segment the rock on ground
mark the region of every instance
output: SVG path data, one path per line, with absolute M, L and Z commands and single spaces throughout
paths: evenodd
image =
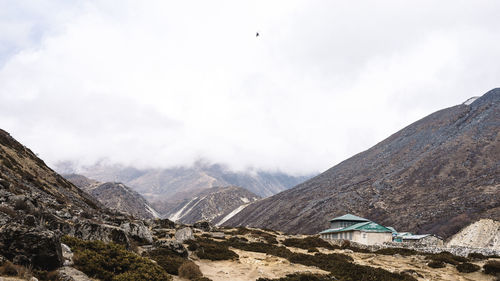
M 47 270 L 53 270 L 59 267 L 63 264 L 63 259 L 59 235 L 51 231 L 32 228 L 16 224 L 0 225 L 0 254 L 17 264 L 32 265 L 36 268 Z
M 121 225 L 120 228 L 124 230 L 127 235 L 131 238 L 137 241 L 145 243 L 150 244 L 153 242 L 153 238 L 150 231 L 144 224 L 141 220 L 136 222 L 126 222 Z
M 187 240 L 192 239 L 194 238 L 193 234 L 193 230 L 189 227 L 185 227 L 176 231 L 175 235 L 175 239 L 179 242 L 182 243 Z
M 183 257 L 187 257 L 188 256 L 188 252 L 187 250 L 180 242 L 172 240 L 159 240 L 155 242 L 154 245 L 157 248 L 167 248 L 177 253 L 181 256 Z
M 87 275 L 80 271 L 72 267 L 64 266 L 66 267 L 63 267 L 58 270 L 59 278 L 60 281 L 93 281 Z

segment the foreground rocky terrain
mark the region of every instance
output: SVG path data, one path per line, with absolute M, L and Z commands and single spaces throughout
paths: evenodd
M 408 126 L 369 149 L 346 160 L 323 173 L 293 188 L 251 204 L 229 220 L 225 224 L 276 229 L 292 233 L 316 233 L 327 228 L 329 218 L 352 212 L 387 226 L 394 226 L 398 230 L 437 234 L 443 237 L 448 237 L 470 223 L 480 218 L 500 219 L 500 88 L 490 91 L 474 101 L 451 107 L 434 113 Z
M 51 169 L 30 150 L 18 142 L 5 131 L 0 131 L 0 256 L 17 264 L 25 265 L 38 270 L 52 270 L 59 267 L 63 264 L 62 251 L 60 240 L 63 235 L 69 235 L 85 239 L 96 239 L 108 242 L 114 242 L 128 246 L 134 243 L 152 242 L 152 238 L 142 221 L 136 221 L 129 217 L 106 208 L 94 198 L 75 186 Z
M 159 218 L 160 214 L 138 193 L 130 188 L 121 183 L 112 182 L 102 183 L 77 174 L 62 175 L 68 180 L 95 198 L 105 206 L 135 217 L 144 219 Z

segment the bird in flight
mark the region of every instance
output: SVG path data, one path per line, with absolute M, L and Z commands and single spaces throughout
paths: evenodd
M 260 36 L 259 32 L 256 32 L 256 37 L 259 37 Z

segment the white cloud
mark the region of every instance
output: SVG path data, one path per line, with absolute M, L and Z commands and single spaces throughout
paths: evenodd
M 323 170 L 372 145 L 411 122 L 441 108 L 454 105 L 497 86 L 500 66 L 494 62 L 500 60 L 499 4 L 493 1 L 443 1 L 439 7 L 433 0 L 409 4 L 394 0 L 357 3 L 337 1 L 93 1 L 39 5 L 35 7 L 20 4 L 9 8 L 9 20 L 0 19 L 0 42 L 10 47 L 0 53 L 0 125 L 51 163 L 68 159 L 87 164 L 103 158 L 116 162 L 141 166 L 187 165 L 201 158 L 230 165 L 234 170 L 250 167 L 300 173 Z

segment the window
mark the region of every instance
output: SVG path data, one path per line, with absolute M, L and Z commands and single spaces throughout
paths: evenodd
M 363 238 L 366 238 L 367 236 L 366 232 L 365 234 L 364 232 L 362 235 Z

